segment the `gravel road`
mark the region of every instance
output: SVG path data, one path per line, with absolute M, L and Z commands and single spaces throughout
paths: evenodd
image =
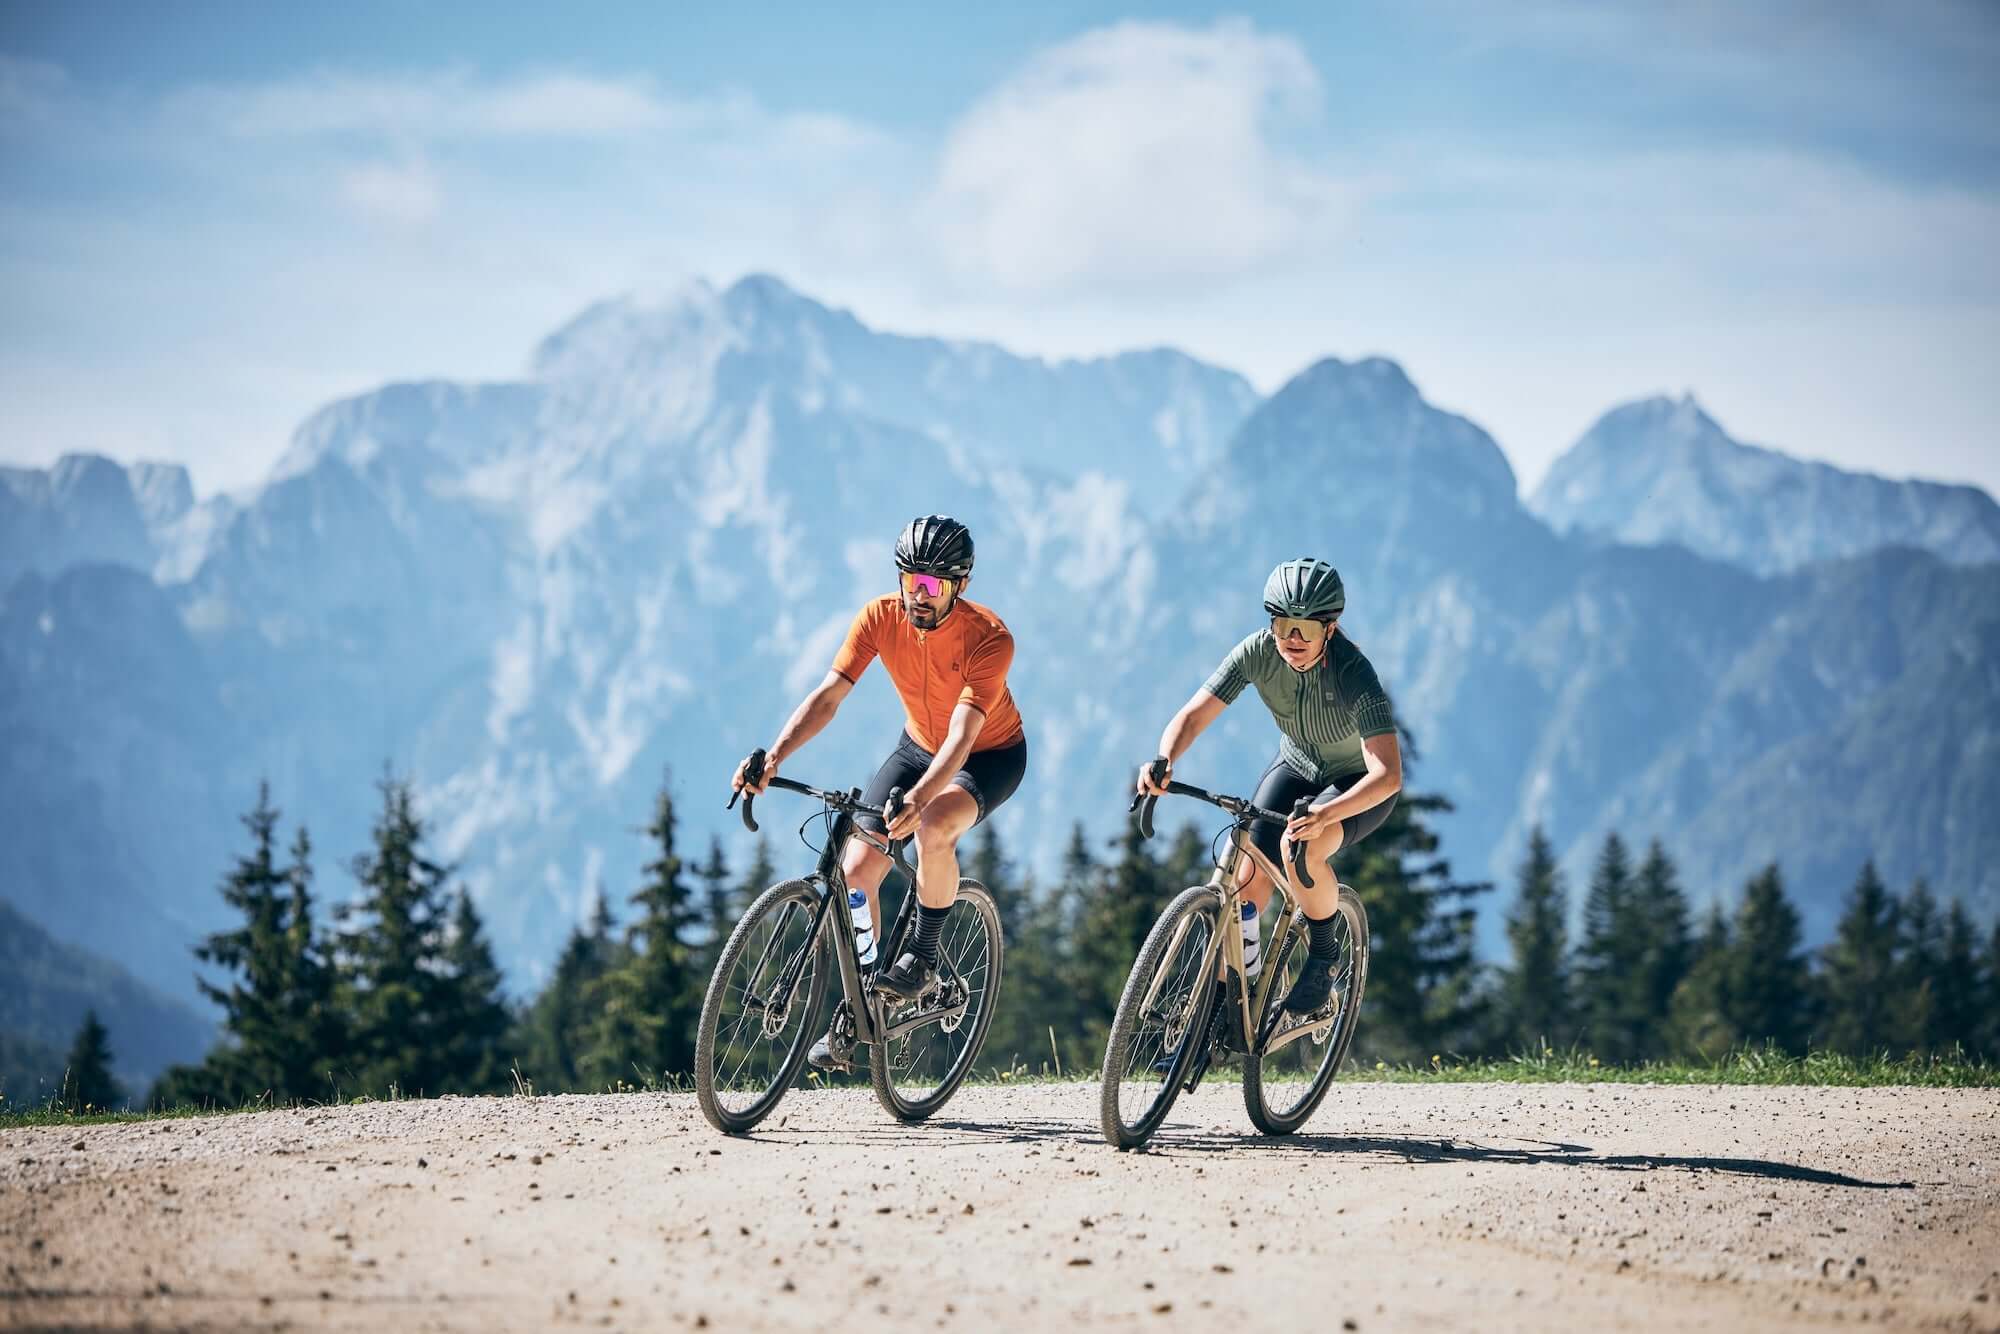
M 1212 1084 L 1182 1101 L 1149 1153 L 1115 1154 L 1098 1138 L 1095 1084 L 965 1089 L 931 1124 L 892 1124 L 866 1091 L 797 1091 L 754 1139 L 715 1134 L 686 1094 L 439 1100 L 90 1127 L 0 1130 L 0 1328 L 535 1330 L 551 1328 L 966 1330 L 1097 1323 L 1149 1330 L 1686 1329 L 1888 1326 L 2000 1330 L 2000 1094 L 1990 1091 L 1438 1084 L 1341 1084 L 1302 1136 L 1272 1140 L 1253 1133 L 1234 1085 Z

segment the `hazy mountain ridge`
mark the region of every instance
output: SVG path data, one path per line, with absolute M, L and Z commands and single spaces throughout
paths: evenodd
M 48 469 L 0 467 L 0 591 L 25 571 L 53 576 L 74 565 L 90 563 L 121 564 L 150 572 L 165 582 L 186 578 L 204 557 L 209 538 L 234 508 L 228 497 L 214 497 L 197 505 L 186 468 L 173 464 L 141 462 L 125 466 L 96 454 L 66 454 Z
M 141 1087 L 173 1062 L 198 1060 L 213 1040 L 213 1027 L 187 1006 L 145 986 L 120 967 L 87 950 L 58 941 L 4 900 L 0 900 L 0 1039 L 11 1038 L 21 1044 L 13 1050 L 23 1070 L 46 1076 L 48 1055 L 56 1057 L 55 1077 L 60 1078 L 60 1054 L 67 1050 L 87 1010 L 94 1009 L 110 1034 L 116 1075 Z M 33 1088 L 7 1087 L 5 1093 L 19 1100 L 33 1096 Z
M 396 384 L 316 412 L 262 492 L 217 533 L 193 578 L 163 590 L 81 580 L 71 595 L 133 599 L 133 653 L 169 644 L 157 682 L 121 679 L 117 635 L 33 641 L 45 611 L 67 626 L 90 618 L 33 581 L 10 591 L 0 635 L 1 725 L 43 747 L 53 800 L 19 831 L 35 850 L 31 911 L 72 912 L 91 874 L 179 918 L 183 936 L 217 911 L 212 887 L 260 775 L 320 847 L 323 897 L 348 891 L 339 864 L 362 845 L 383 760 L 413 775 L 515 969 L 539 963 L 596 888 L 622 899 L 644 853 L 634 830 L 663 771 L 674 772 L 686 839 L 734 828 L 720 810 L 722 775 L 819 678 L 855 605 L 890 585 L 889 543 L 911 512 L 940 509 L 972 522 L 981 548 L 972 595 L 1005 615 L 1020 645 L 1013 680 L 1031 731 L 1031 780 L 1000 821 L 1018 851 L 1048 867 L 1077 817 L 1102 836 L 1118 827 L 1129 766 L 1151 754 L 1163 721 L 1261 615 L 1256 593 L 1272 561 L 1308 550 L 1335 559 L 1350 583 L 1349 629 L 1380 669 L 1422 750 L 1415 781 L 1458 800 L 1447 849 L 1465 871 L 1506 873 L 1530 822 L 1545 822 L 1577 868 L 1602 826 L 1669 839 L 1697 895 L 1734 890 L 1753 851 L 1809 868 L 1808 909 L 1845 889 L 1849 848 L 1879 844 L 1892 878 L 1923 872 L 1990 911 L 2000 889 L 1961 822 L 1904 839 L 1894 833 L 1986 801 L 1991 764 L 1951 767 L 1939 803 L 1888 802 L 1857 815 L 1838 795 L 1808 791 L 1791 840 L 1743 838 L 1734 811 L 1779 830 L 1783 783 L 1740 789 L 1741 775 L 1805 745 L 1865 744 L 1900 691 L 1967 606 L 1998 605 L 1993 569 L 1949 572 L 1961 591 L 1887 622 L 1884 666 L 1851 698 L 1820 678 L 1846 670 L 1816 609 L 1835 594 L 1811 572 L 1776 580 L 1672 546 L 1631 547 L 1560 538 L 1521 504 L 1505 456 L 1476 424 L 1431 407 L 1392 361 L 1318 362 L 1221 437 L 1241 380 L 1168 353 L 1047 366 L 979 345 L 886 337 L 762 278 L 661 303 L 605 302 L 546 340 L 520 384 Z M 861 783 L 894 738 L 900 714 L 878 674 L 791 770 L 821 783 Z M 1196 781 L 1243 788 L 1267 761 L 1275 736 L 1255 703 L 1230 710 L 1188 762 Z M 1852 561 L 1853 594 L 1944 567 L 1912 552 Z M 1995 715 L 2000 685 L 1953 667 L 1970 723 Z M 1017 427 L 1066 394 L 1065 439 Z M 1102 440 L 1139 459 L 1125 475 L 1096 469 Z M 120 774 L 173 772 L 171 791 L 149 796 Z M 147 975 L 186 977 L 189 963 L 154 950 Z M 1806 832 L 1838 819 L 1854 827 L 1850 844 Z M 1756 729 L 1729 726 L 1739 709 L 1771 711 Z M 1783 625 L 1797 636 L 1788 658 L 1770 637 Z M 1922 742 L 1932 764 L 1955 735 Z M 64 824 L 69 802 L 98 824 Z M 33 779 L 10 766 L 9 795 Z
M 1978 487 L 1891 479 L 1843 470 L 1734 441 L 1690 396 L 1644 400 L 1609 411 L 1549 469 L 1529 505 L 1559 531 L 1581 531 L 1628 543 L 1678 542 L 1696 551 L 1768 574 L 1894 545 L 1918 546 L 1958 565 L 2000 561 L 2000 507 Z

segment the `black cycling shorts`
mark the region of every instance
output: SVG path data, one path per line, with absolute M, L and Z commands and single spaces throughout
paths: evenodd
M 1261 779 L 1252 798 L 1257 806 L 1277 812 L 1288 813 L 1298 798 L 1341 793 L 1359 783 L 1365 774 L 1344 777 L 1324 786 L 1295 772 L 1280 759 L 1274 760 Z M 1374 806 L 1349 816 L 1342 821 L 1343 831 L 1342 852 L 1349 850 L 1376 830 L 1388 818 L 1397 798 L 1393 794 Z M 1282 826 L 1259 820 L 1253 826 L 1253 842 L 1274 864 L 1282 868 L 1281 853 Z
M 951 782 L 970 793 L 978 805 L 978 824 L 1013 795 L 1024 777 L 1027 757 L 1027 743 L 1025 737 L 1011 746 L 972 753 Z M 892 788 L 901 788 L 907 793 L 925 774 L 935 759 L 905 731 L 866 789 L 863 800 L 872 805 L 882 806 Z M 880 819 L 868 814 L 857 814 L 856 824 L 877 834 L 886 834 L 886 827 Z

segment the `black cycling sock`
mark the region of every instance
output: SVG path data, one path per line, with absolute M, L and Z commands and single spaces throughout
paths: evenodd
M 951 908 L 933 908 L 927 905 L 918 904 L 918 915 L 910 945 L 910 951 L 926 964 L 936 966 L 939 935 L 944 921 L 949 914 Z
M 1336 926 L 1339 916 L 1337 912 L 1323 919 L 1317 919 L 1309 916 L 1305 919 L 1309 934 L 1309 956 L 1321 960 L 1332 960 L 1338 954 L 1338 944 Z

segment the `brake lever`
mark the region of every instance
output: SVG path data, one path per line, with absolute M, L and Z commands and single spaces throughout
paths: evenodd
M 892 786 L 883 804 L 883 818 L 885 830 L 894 823 L 905 804 L 904 789 Z
M 1291 855 L 1292 868 L 1300 885 L 1308 889 L 1313 888 L 1315 883 L 1307 869 L 1306 845 L 1295 839 L 1292 844 Z M 1311 797 L 1300 797 L 1295 803 L 1291 813 L 1294 820 L 1310 812 Z
M 1154 815 L 1158 799 L 1155 795 L 1139 792 L 1134 795 L 1127 814 L 1135 811 L 1139 812 L 1138 831 L 1142 839 L 1149 840 L 1154 836 Z M 1171 766 L 1166 757 L 1158 756 L 1146 766 L 1147 773 L 1155 783 L 1163 782 Z
M 733 808 L 739 795 L 743 800 L 741 818 L 746 828 L 751 832 L 759 832 L 759 827 L 753 817 L 754 796 L 749 787 L 762 779 L 768 753 L 760 747 L 752 751 L 746 761 L 744 774 L 746 787 L 734 791 L 725 809 Z

